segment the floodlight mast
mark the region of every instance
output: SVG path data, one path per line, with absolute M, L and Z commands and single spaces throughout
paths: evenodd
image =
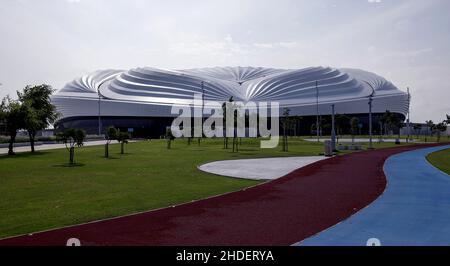
M 332 109 L 332 125 L 331 138 L 332 152 L 336 151 L 336 140 L 335 123 L 335 104 L 333 104 L 331 105 Z
M 407 141 L 408 143 L 411 138 L 411 127 L 410 112 L 411 98 L 410 89 L 411 88 L 407 87 L 408 100 L 408 111 L 407 124 L 408 132 Z
M 316 125 L 317 141 L 320 142 L 319 124 L 319 96 L 318 81 L 315 82 L 316 94 Z
M 372 127 L 372 112 L 373 98 L 375 91 L 374 87 L 368 82 L 367 81 L 363 81 L 372 89 L 372 93 L 369 96 L 369 133 L 369 149 L 373 149 L 373 144 Z
M 100 137 L 101 133 L 101 129 L 102 127 L 101 120 L 101 98 L 100 89 L 99 87 L 97 91 L 98 95 L 98 134 Z

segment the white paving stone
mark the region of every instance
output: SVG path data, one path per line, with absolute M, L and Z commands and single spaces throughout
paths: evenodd
M 252 159 L 218 161 L 205 164 L 198 167 L 201 170 L 206 172 L 224 176 L 247 179 L 258 180 L 271 180 L 279 178 L 286 175 L 295 170 L 316 162 L 328 158 L 321 156 L 311 156 L 309 157 L 286 157 L 274 158 Z

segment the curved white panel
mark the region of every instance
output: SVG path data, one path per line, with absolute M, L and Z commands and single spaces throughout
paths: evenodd
M 115 70 L 102 70 L 84 76 L 69 83 L 54 96 L 52 100 L 64 117 L 93 116 L 98 115 L 98 98 L 101 97 L 101 116 L 130 116 L 171 117 L 170 109 L 173 104 L 180 105 L 191 105 L 194 94 L 202 92 L 202 81 L 204 85 L 205 99 L 223 102 L 233 96 L 235 100 L 262 102 L 276 101 L 280 103 L 281 108 L 289 107 L 292 115 L 316 115 L 316 81 L 318 85 L 319 97 L 319 110 L 321 114 L 329 114 L 331 110 L 330 105 L 335 104 L 337 113 L 368 113 L 368 98 L 373 92 L 374 102 L 373 108 L 374 112 L 383 112 L 387 110 L 405 115 L 408 107 L 408 97 L 406 93 L 398 89 L 390 82 L 375 74 L 357 69 L 338 69 L 327 67 L 314 67 L 290 70 L 256 67 L 222 67 L 180 70 L 168 70 L 144 67 L 132 69 L 127 71 Z

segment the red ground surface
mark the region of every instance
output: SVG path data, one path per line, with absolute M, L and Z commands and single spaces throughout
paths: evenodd
M 68 238 L 79 238 L 82 245 L 290 245 L 317 233 L 343 220 L 373 202 L 385 190 L 386 180 L 382 169 L 385 159 L 394 154 L 427 146 L 422 145 L 361 152 L 336 157 L 315 163 L 295 171 L 280 179 L 242 191 L 178 206 L 134 215 L 65 228 L 24 236 L 1 240 L 0 245 L 65 245 Z

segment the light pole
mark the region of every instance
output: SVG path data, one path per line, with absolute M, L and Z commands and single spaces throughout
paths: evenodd
M 410 89 L 411 88 L 407 87 L 408 101 L 408 114 L 407 123 L 408 133 L 406 142 L 409 143 L 410 137 L 411 137 L 411 133 L 410 116 L 410 102 L 411 100 Z
M 198 139 L 198 145 L 200 145 L 201 138 L 203 137 L 203 126 L 204 122 L 203 117 L 204 119 L 203 115 L 204 109 L 204 81 L 201 81 L 202 100 L 201 113 L 201 127 L 200 132 L 201 136 Z
M 372 136 L 372 112 L 373 96 L 375 92 L 375 90 L 371 84 L 369 82 L 365 81 L 363 82 L 367 83 L 372 90 L 372 92 L 369 96 L 369 132 L 369 149 L 373 149 Z
M 332 109 L 332 123 L 331 140 L 331 147 L 332 152 L 336 151 L 336 142 L 335 125 L 335 104 L 333 104 L 331 105 Z
M 203 118 L 204 107 L 205 95 L 204 97 L 205 92 L 204 87 L 204 81 L 201 82 L 202 98 L 202 108 L 201 112 L 202 122 L 202 132 L 203 132 L 204 116 Z
M 101 129 L 102 125 L 101 124 L 101 98 L 100 89 L 99 87 L 97 91 L 98 93 L 98 134 L 100 137 L 101 133 Z
M 316 94 L 316 127 L 317 137 L 317 141 L 320 142 L 319 127 L 319 94 L 318 85 L 318 81 L 315 82 Z

